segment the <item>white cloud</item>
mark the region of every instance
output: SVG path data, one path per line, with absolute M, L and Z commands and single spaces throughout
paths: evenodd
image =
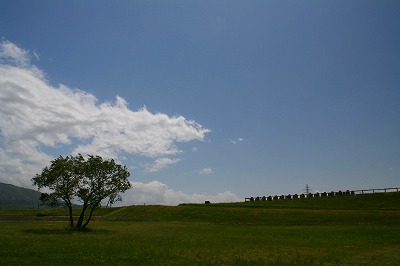
M 167 186 L 167 185 L 157 181 L 153 181 L 148 183 L 132 182 L 132 189 L 125 192 L 122 196 L 122 202 L 118 203 L 118 205 L 130 205 L 151 204 L 173 205 L 177 205 L 181 203 L 204 203 L 205 201 L 209 201 L 214 203 L 223 202 L 237 202 L 244 201 L 236 196 L 236 195 L 229 191 L 213 195 L 205 194 L 186 194 L 180 191 L 175 191 Z
M 230 139 L 229 141 L 233 144 L 238 144 L 239 142 L 243 142 L 247 140 L 243 138 L 238 138 L 236 139 Z
M 44 151 L 46 147 L 55 148 L 69 147 L 73 154 L 96 154 L 105 157 L 119 158 L 119 154 L 133 154 L 152 158 L 156 161 L 153 167 L 147 166 L 152 172 L 179 161 L 178 159 L 169 159 L 164 156 L 172 156 L 180 154 L 177 143 L 203 139 L 209 131 L 197 123 L 186 119 L 182 116 L 170 116 L 160 113 L 151 113 L 145 107 L 135 112 L 129 109 L 125 100 L 117 95 L 115 102 L 99 103 L 93 94 L 77 89 L 72 89 L 64 85 L 51 86 L 44 77 L 43 72 L 30 64 L 30 53 L 7 41 L 3 41 L 0 46 L 0 181 L 20 185 L 27 186 L 31 184 L 30 179 L 51 161 L 52 156 Z
M 214 173 L 213 172 L 213 170 L 211 168 L 207 167 L 202 169 L 199 171 L 199 173 L 204 174 L 206 175 Z
M 178 163 L 181 160 L 179 159 L 161 158 L 159 158 L 155 160 L 153 164 L 147 166 L 146 169 L 147 172 L 156 172 L 163 168 L 168 167 L 169 165 Z
M 28 65 L 30 62 L 30 56 L 29 52 L 20 48 L 7 40 L 3 40 L 1 44 L 0 55 L 0 60 L 9 64 L 15 65 L 24 66 Z M 39 57 L 35 54 L 32 54 L 37 57 Z

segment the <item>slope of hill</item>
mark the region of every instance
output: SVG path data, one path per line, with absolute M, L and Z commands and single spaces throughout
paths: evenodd
M 106 221 L 147 222 L 192 222 L 222 224 L 259 225 L 287 225 L 291 226 L 304 225 L 379 225 L 400 226 L 400 192 L 394 192 L 339 197 L 334 197 L 268 202 L 254 202 L 207 204 L 184 204 L 177 206 L 142 205 L 138 206 L 129 206 L 113 208 L 99 208 L 94 213 L 94 220 Z M 0 210 L 0 219 L 37 219 L 37 213 L 41 211 L 48 211 L 45 206 L 39 210 L 30 208 L 30 210 Z M 61 208 L 52 209 L 44 219 L 64 219 L 68 221 L 67 210 Z M 79 215 L 80 209 L 74 209 L 74 216 Z
M 345 196 L 326 197 L 318 198 L 295 199 L 287 200 L 266 201 L 266 202 L 259 201 L 239 203 L 238 205 L 244 207 L 253 207 L 276 208 L 280 209 L 284 208 L 299 209 L 314 209 L 347 210 L 400 210 L 400 192 L 389 192 L 387 193 L 379 193 L 361 194 Z
M 276 225 L 326 225 L 349 224 L 353 225 L 364 224 L 373 224 L 400 225 L 400 192 L 392 192 L 394 193 L 359 195 L 355 196 L 333 197 L 321 199 L 289 200 L 285 202 L 232 203 L 220 204 L 187 204 L 176 206 L 131 206 L 114 209 L 115 211 L 101 216 L 100 220 L 115 221 L 158 222 L 195 222 L 210 223 L 233 224 L 253 224 Z
M 0 209 L 20 209 L 27 208 L 31 209 L 33 208 L 37 208 L 39 200 L 41 193 L 37 191 L 3 183 L 0 183 Z

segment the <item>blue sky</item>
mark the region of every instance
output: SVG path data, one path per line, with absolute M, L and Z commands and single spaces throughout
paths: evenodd
M 307 183 L 314 191 L 378 188 L 400 186 L 400 16 L 399 1 L 68 1 L 7 1 L 0 2 L 0 34 L 3 48 L 2 65 L 5 69 L 15 68 L 13 74 L 4 70 L 0 92 L 15 93 L 22 79 L 16 71 L 21 69 L 41 80 L 42 84 L 19 92 L 18 99 L 31 90 L 55 117 L 50 121 L 59 121 L 69 115 L 68 125 L 74 124 L 76 131 L 52 132 L 39 117 L 50 115 L 38 109 L 23 110 L 24 103 L 12 105 L 7 97 L 0 98 L 9 104 L 2 107 L 1 150 L 0 181 L 28 186 L 31 172 L 42 167 L 39 162 L 26 169 L 32 156 L 46 160 L 78 151 L 89 151 L 117 157 L 131 169 L 131 179 L 138 189 L 133 192 L 142 197 L 128 196 L 127 204 L 146 202 L 164 204 L 211 199 L 215 201 L 233 201 L 250 196 L 301 193 Z M 83 113 L 102 110 L 119 134 L 105 136 L 111 130 L 97 122 L 80 129 L 76 126 L 87 118 L 57 106 L 68 106 L 70 98 L 84 97 L 84 93 L 97 100 L 87 106 L 75 107 Z M 9 130 L 13 117 L 35 113 L 31 125 L 15 124 L 15 132 L 27 131 L 20 136 Z M 61 90 L 66 98 L 57 105 L 48 96 Z M 21 146 L 30 144 L 31 153 L 22 155 Z M 138 119 L 151 128 L 147 131 L 135 124 Z M 13 80 L 14 87 L 6 87 L 5 79 Z M 155 146 L 164 141 L 168 146 Z M 110 152 L 111 143 L 117 146 Z M 127 133 L 129 128 L 138 132 Z

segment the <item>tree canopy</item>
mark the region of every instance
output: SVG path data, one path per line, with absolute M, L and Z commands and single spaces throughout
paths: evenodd
M 69 210 L 70 223 L 70 227 L 74 227 L 74 221 L 72 211 L 74 199 L 78 200 L 83 204 L 81 212 L 75 227 L 78 228 L 85 228 L 90 221 L 95 208 L 100 207 L 103 200 L 108 200 L 108 204 L 112 204 L 117 201 L 121 200 L 120 194 L 131 188 L 131 184 L 128 179 L 130 174 L 126 167 L 118 164 L 112 159 L 103 161 L 102 157 L 90 155 L 85 159 L 80 153 L 78 156 L 61 156 L 52 161 L 50 166 L 43 169 L 41 174 L 37 174 L 32 180 L 33 184 L 41 188 L 48 187 L 52 193 L 42 193 L 41 197 L 41 201 L 53 206 L 60 205 L 66 206 Z M 90 209 L 90 214 L 84 223 L 86 209 Z

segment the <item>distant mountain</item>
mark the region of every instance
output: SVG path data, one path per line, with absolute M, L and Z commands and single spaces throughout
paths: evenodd
M 0 183 L 0 209 L 28 209 L 37 208 L 40 201 L 41 192 L 16 186 L 10 184 Z

